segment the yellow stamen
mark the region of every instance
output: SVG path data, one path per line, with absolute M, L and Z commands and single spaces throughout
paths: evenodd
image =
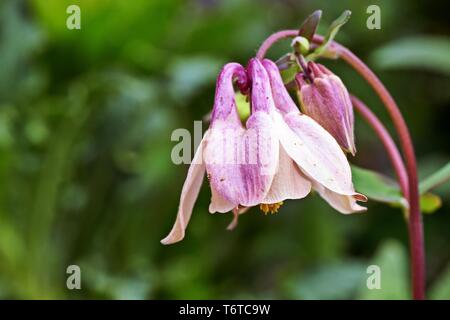
M 277 213 L 279 208 L 283 205 L 283 202 L 277 202 L 279 203 L 269 204 L 263 204 L 265 203 L 260 204 L 260 209 L 266 216 L 269 211 L 272 215 L 273 214 Z

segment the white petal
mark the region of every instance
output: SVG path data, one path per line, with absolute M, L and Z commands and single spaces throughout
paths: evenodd
M 177 217 L 174 225 L 171 231 L 165 238 L 161 240 L 161 243 L 165 245 L 175 243 L 182 240 L 185 234 L 185 230 L 190 219 L 194 205 L 200 190 L 205 172 L 205 165 L 202 159 L 204 141 L 208 134 L 206 133 L 196 152 L 189 168 L 187 176 L 182 189 Z
M 313 182 L 313 187 L 319 194 L 322 198 L 328 202 L 328 204 L 338 211 L 344 214 L 366 211 L 368 209 L 361 206 L 356 202 L 357 200 L 362 201 L 367 201 L 366 197 L 360 194 L 356 193 L 353 195 L 344 195 L 336 193 L 325 188 L 321 185 Z
M 328 189 L 337 193 L 347 195 L 353 195 L 355 192 L 352 184 L 350 167 L 346 157 L 334 138 L 324 129 L 312 119 L 305 115 L 298 113 L 285 114 L 284 119 L 278 114 L 275 122 L 279 131 L 281 144 L 285 149 L 287 153 L 297 164 L 306 175 L 319 183 Z
M 292 159 L 288 155 L 282 146 L 279 147 L 279 163 L 278 170 L 273 180 L 271 187 L 264 200 L 263 203 L 271 204 L 280 202 L 289 199 L 300 199 L 307 196 L 311 189 L 311 185 L 310 181 L 306 179 Z

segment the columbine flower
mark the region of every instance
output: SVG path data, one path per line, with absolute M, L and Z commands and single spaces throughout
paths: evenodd
M 356 151 L 354 141 L 353 125 L 354 121 L 353 109 L 348 91 L 339 77 L 334 74 L 324 66 L 313 62 L 308 62 L 308 70 L 304 73 L 297 74 L 296 81 L 299 88 L 298 93 L 302 111 L 315 120 L 329 132 L 337 141 L 344 150 L 354 155 Z M 308 83 L 308 76 L 312 82 Z
M 275 108 L 266 71 L 258 60 L 253 59 L 249 62 L 248 73 L 251 83 L 251 100 L 252 112 L 244 128 L 238 115 L 234 95 L 233 78 L 238 77 L 238 86 L 243 87 L 246 77 L 245 69 L 239 64 L 231 63 L 224 66 L 218 78 L 215 99 L 210 127 L 206 132 L 202 141 L 195 154 L 182 190 L 177 218 L 172 230 L 162 243 L 169 244 L 182 240 L 206 171 L 210 184 L 212 196 L 209 208 L 210 213 L 234 211 L 235 218 L 232 225 L 236 225 L 236 218 L 242 208 L 260 205 L 263 212 L 276 212 L 283 200 L 303 198 L 310 192 L 311 184 L 279 145 L 278 135 L 274 123 Z
M 294 160 L 301 170 L 310 180 L 314 189 L 333 207 L 342 213 L 349 213 L 361 211 L 367 209 L 357 204 L 356 201 L 367 201 L 365 196 L 355 192 L 352 182 L 350 166 L 344 154 L 333 136 L 308 116 L 300 113 L 284 86 L 277 67 L 272 61 L 265 59 L 263 64 L 269 76 L 275 105 L 282 115 L 287 127 L 280 122 L 279 131 L 281 143 L 289 156 Z
M 286 199 L 299 199 L 305 197 L 313 187 L 334 207 L 344 213 L 365 210 L 356 204 L 356 200 L 365 200 L 364 196 L 358 194 L 353 190 L 349 165 L 340 147 L 330 134 L 312 119 L 299 113 L 295 105 L 286 92 L 275 65 L 268 60 L 264 62 L 265 66 L 257 59 L 251 59 L 246 72 L 243 67 L 235 63 L 227 64 L 222 70 L 218 78 L 214 106 L 210 125 L 195 155 L 182 191 L 177 219 L 170 233 L 161 243 L 168 244 L 182 240 L 197 196 L 200 189 L 205 171 L 209 179 L 212 196 L 209 208 L 210 213 L 233 211 L 235 217 L 231 225 L 235 225 L 240 209 L 258 205 L 264 213 L 275 213 Z M 246 76 L 251 84 L 251 114 L 244 127 L 239 118 L 234 97 L 233 77 L 237 77 L 240 89 L 245 88 Z M 275 67 L 277 74 L 272 74 Z

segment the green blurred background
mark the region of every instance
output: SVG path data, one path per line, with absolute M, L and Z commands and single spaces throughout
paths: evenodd
M 210 191 L 203 187 L 184 241 L 173 246 L 162 246 L 158 241 L 167 234 L 174 221 L 187 166 L 172 164 L 170 156 L 174 144 L 170 139 L 173 129 L 186 128 L 193 133 L 193 121 L 202 119 L 212 108 L 216 76 L 224 63 L 234 61 L 245 64 L 268 34 L 281 29 L 297 28 L 305 17 L 316 9 L 324 10 L 320 33 L 345 9 L 352 10 L 352 17 L 336 38 L 349 47 L 373 68 L 396 98 L 410 127 L 417 151 L 421 177 L 427 176 L 449 160 L 450 78 L 449 12 L 446 1 L 376 1 L 162 0 L 1 0 L 0 5 L 0 297 L 18 299 L 154 299 L 263 298 L 286 299 L 409 298 L 408 241 L 402 210 L 371 201 L 365 214 L 345 216 L 336 212 L 315 194 L 302 201 L 287 201 L 278 215 L 264 216 L 255 208 L 241 218 L 238 228 L 232 232 L 225 231 L 232 215 L 208 213 Z M 431 215 L 424 215 L 426 238 L 428 291 L 431 298 L 450 298 L 450 187 L 445 185 L 434 191 L 443 199 L 443 206 Z M 379 142 L 369 127 L 356 116 L 357 156 L 351 162 L 392 176 L 391 166 Z M 339 61 L 325 61 L 327 65 L 392 128 L 378 98 L 356 73 Z M 382 267 L 382 290 L 368 290 L 366 269 L 371 263 Z M 73 264 L 81 266 L 81 290 L 67 290 L 66 285 L 66 267 Z M 381 30 L 368 30 L 366 7 L 375 3 L 381 7 Z M 66 9 L 72 3 L 81 7 L 81 30 L 68 30 Z M 290 48 L 288 40 L 273 48 L 268 55 L 275 59 Z

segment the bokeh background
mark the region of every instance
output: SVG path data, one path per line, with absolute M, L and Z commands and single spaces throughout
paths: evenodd
M 281 29 L 297 28 L 305 17 L 316 9 L 324 10 L 320 33 L 346 8 L 352 11 L 352 18 L 340 31 L 337 40 L 348 46 L 373 68 L 396 98 L 410 127 L 417 151 L 421 177 L 427 176 L 449 161 L 450 113 L 449 11 L 446 1 L 419 1 L 397 0 L 384 1 L 220 0 L 36 0 L 32 1 L 2 0 L 0 4 L 0 297 L 18 299 L 207 299 L 252 298 L 297 299 L 392 299 L 409 298 L 408 241 L 404 217 L 398 208 L 370 201 L 368 213 L 347 216 L 337 213 L 315 194 L 302 201 L 287 201 L 278 215 L 264 216 L 256 207 L 241 217 L 238 228 L 232 232 L 225 231 L 232 215 L 208 213 L 210 191 L 204 184 L 184 241 L 172 246 L 162 246 L 159 242 L 169 231 L 174 221 L 187 166 L 172 164 L 170 154 L 175 143 L 170 140 L 173 129 L 186 128 L 193 133 L 193 121 L 202 119 L 212 108 L 216 76 L 224 63 L 234 61 L 245 64 L 268 34 Z M 424 217 L 426 237 L 428 293 L 431 298 L 450 298 L 450 187 L 445 185 L 433 191 L 442 199 L 442 208 Z M 356 126 L 358 154 L 351 162 L 392 176 L 391 167 L 381 145 L 369 127 L 357 115 Z M 339 61 L 324 61 L 328 66 L 393 129 L 377 97 L 355 72 Z M 382 266 L 382 290 L 368 290 L 366 268 L 373 263 Z M 375 3 L 381 7 L 381 30 L 366 29 L 366 7 Z M 81 267 L 81 290 L 68 290 L 66 268 L 73 263 Z M 68 30 L 66 9 L 72 3 L 81 7 L 81 30 Z M 268 55 L 275 59 L 290 48 L 287 40 L 273 48 Z

